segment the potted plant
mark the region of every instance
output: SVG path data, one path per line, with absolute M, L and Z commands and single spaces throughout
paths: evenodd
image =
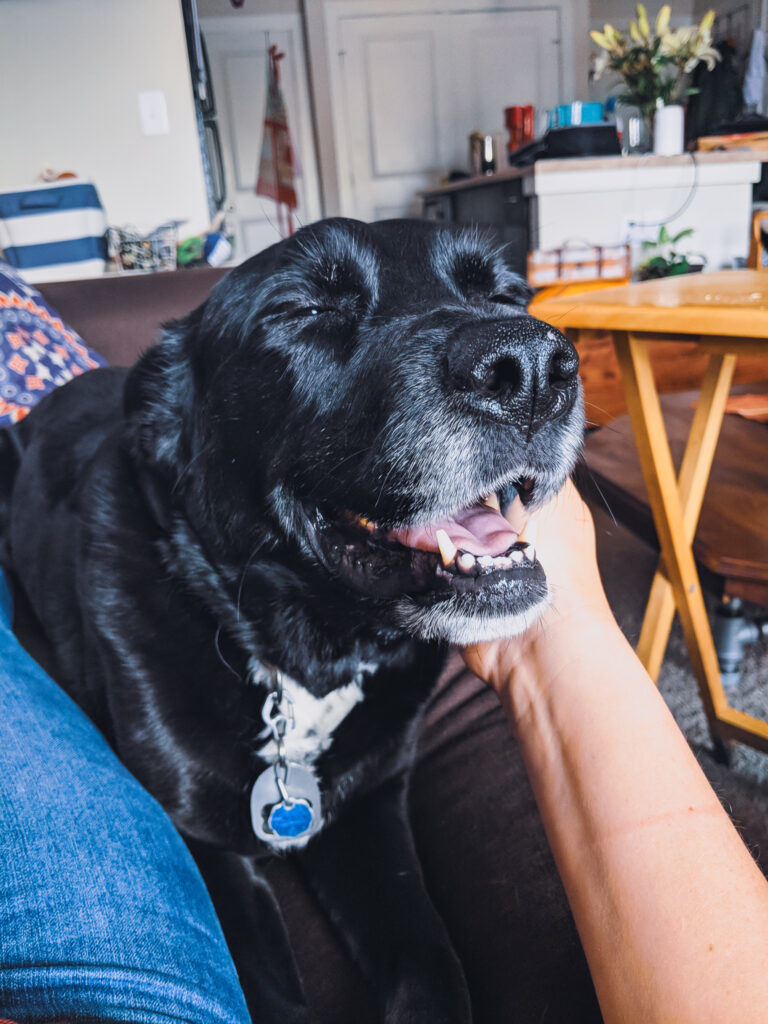
M 689 253 L 680 253 L 675 248 L 682 239 L 690 237 L 693 233 L 693 228 L 684 229 L 673 236 L 669 234 L 666 226 L 662 225 L 657 239 L 643 242 L 642 247 L 645 252 L 655 252 L 635 269 L 637 277 L 641 281 L 702 271 L 707 259 L 700 255 Z
M 637 4 L 637 19 L 629 24 L 629 39 L 609 24 L 604 25 L 603 32 L 591 31 L 591 38 L 602 50 L 594 64 L 594 76 L 596 80 L 607 69 L 617 72 L 623 80 L 625 88 L 618 98 L 621 103 L 638 108 L 642 117 L 647 121 L 650 138 L 654 139 L 654 119 L 659 110 L 676 104 L 675 100 L 698 91 L 691 88 L 682 89 L 683 78 L 703 60 L 711 71 L 721 56 L 711 45 L 711 31 L 715 14 L 711 9 L 698 24 L 670 30 L 671 9 L 665 4 L 659 11 L 652 30 L 643 4 Z M 679 152 L 682 152 L 682 109 L 673 116 L 675 124 L 679 123 Z M 670 153 L 669 148 L 662 148 L 661 152 Z

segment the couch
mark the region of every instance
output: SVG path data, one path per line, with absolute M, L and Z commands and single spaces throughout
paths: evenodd
M 37 286 L 44 297 L 83 338 L 87 343 L 114 365 L 131 366 L 143 349 L 157 340 L 160 325 L 165 321 L 184 315 L 205 299 L 212 286 L 226 274 L 226 268 L 205 267 L 166 273 L 128 273 L 75 281 L 55 282 Z

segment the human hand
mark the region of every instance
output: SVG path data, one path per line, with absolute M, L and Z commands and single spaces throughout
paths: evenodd
M 521 635 L 496 641 L 472 645 L 462 650 L 465 662 L 478 675 L 501 692 L 518 662 L 530 651 L 532 645 L 545 639 L 547 643 L 566 645 L 574 632 L 609 623 L 616 628 L 601 582 L 597 564 L 594 526 L 591 513 L 569 479 L 560 492 L 542 508 L 528 516 L 519 500 L 515 500 L 507 513 L 508 520 L 519 532 L 525 528 L 524 538 L 535 546 L 537 557 L 545 571 L 552 601 L 537 620 Z

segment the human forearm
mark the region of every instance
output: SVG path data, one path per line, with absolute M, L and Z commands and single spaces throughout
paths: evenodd
M 501 659 L 512 670 L 498 689 L 517 731 L 543 818 L 585 948 L 606 1022 L 768 1021 L 768 887 L 719 804 L 653 684 L 609 616 L 593 609 L 589 614 L 553 612 L 513 659 Z

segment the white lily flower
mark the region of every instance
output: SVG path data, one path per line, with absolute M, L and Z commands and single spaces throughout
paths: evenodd
M 659 11 L 655 23 L 655 32 L 657 36 L 663 37 L 667 31 L 670 22 L 671 10 L 669 5 L 665 4 Z
M 608 67 L 610 60 L 610 56 L 607 51 L 603 50 L 595 59 L 593 63 L 593 80 L 595 81 L 599 80 Z
M 637 25 L 643 39 L 650 41 L 650 28 L 645 7 L 642 3 L 638 3 L 636 11 L 637 15 Z
M 709 10 L 702 20 L 699 27 L 699 34 L 702 38 L 707 37 L 708 41 L 711 37 L 711 30 L 714 22 L 715 16 L 714 10 Z

